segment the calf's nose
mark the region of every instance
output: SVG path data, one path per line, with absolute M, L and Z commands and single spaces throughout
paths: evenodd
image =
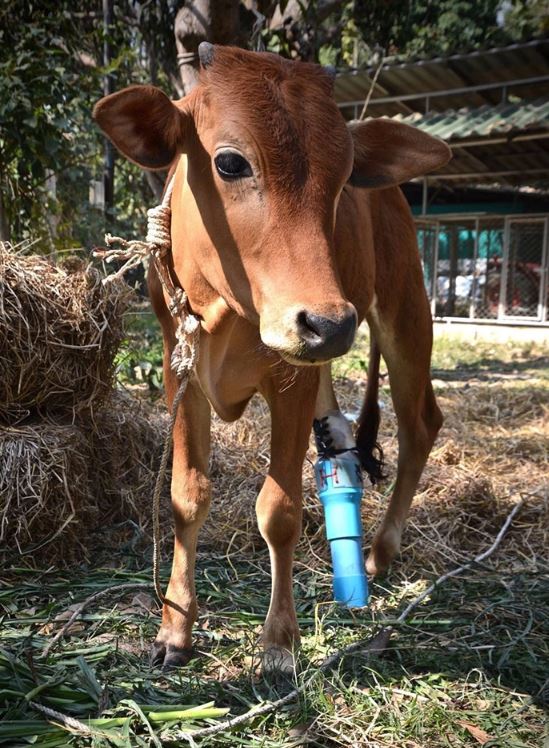
M 298 312 L 296 322 L 298 334 L 302 344 L 302 357 L 314 361 L 326 361 L 344 354 L 348 351 L 353 342 L 357 325 L 357 317 L 356 312 L 352 306 L 344 315 L 336 319 L 323 316 L 304 310 Z

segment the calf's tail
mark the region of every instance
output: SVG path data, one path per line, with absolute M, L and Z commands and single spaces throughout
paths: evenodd
M 380 351 L 372 335 L 370 335 L 370 347 L 366 394 L 359 418 L 356 436 L 356 442 L 361 466 L 368 474 L 373 485 L 384 478 L 383 470 L 384 462 L 382 449 L 377 440 L 380 418 L 380 411 L 378 401 L 379 375 L 380 361 Z

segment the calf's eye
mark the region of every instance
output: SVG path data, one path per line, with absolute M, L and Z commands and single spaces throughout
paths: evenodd
M 239 154 L 233 151 L 223 151 L 214 158 L 216 169 L 221 178 L 228 181 L 252 176 L 252 168 L 246 159 Z

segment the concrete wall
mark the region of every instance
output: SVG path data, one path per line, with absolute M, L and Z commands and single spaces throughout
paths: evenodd
M 433 323 L 434 336 L 454 337 L 461 340 L 472 341 L 476 340 L 500 342 L 505 342 L 510 340 L 529 341 L 534 341 L 538 343 L 544 343 L 549 346 L 549 327 L 494 324 L 482 324 L 455 322 L 437 321 Z

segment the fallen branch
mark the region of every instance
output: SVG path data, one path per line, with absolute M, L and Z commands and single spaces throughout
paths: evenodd
M 43 651 L 41 656 L 47 657 L 52 649 L 67 631 L 71 625 L 87 606 L 102 596 L 130 589 L 141 589 L 145 588 L 150 589 L 150 583 L 123 583 L 123 584 L 112 586 L 98 591 L 94 593 L 87 598 L 75 609 L 70 617 L 66 622 L 50 641 Z
M 102 731 L 94 729 L 79 720 L 64 714 L 56 710 L 33 701 L 29 701 L 30 705 L 35 709 L 45 715 L 49 718 L 58 722 L 73 731 L 75 731 L 79 734 L 96 738 L 103 738 L 108 740 L 110 735 Z
M 196 739 L 212 736 L 241 725 L 256 717 L 264 715 L 278 710 L 287 704 L 293 702 L 310 684 L 318 671 L 325 672 L 329 670 L 345 657 L 357 651 L 373 654 L 379 654 L 387 649 L 394 626 L 385 626 L 375 636 L 368 640 L 362 640 L 332 654 L 319 664 L 313 676 L 285 696 L 275 701 L 253 707 L 248 712 L 207 728 L 203 728 L 192 732 L 186 731 L 177 732 L 172 740 L 185 740 L 192 745 Z M 495 551 L 508 529 L 513 519 L 525 502 L 521 500 L 513 508 L 507 517 L 492 545 L 485 551 L 461 566 L 441 576 L 423 592 L 408 604 L 396 621 L 395 626 L 404 623 L 412 611 L 427 597 L 444 582 L 470 568 L 475 564 L 483 561 Z
M 470 561 L 455 569 L 441 576 L 431 585 L 407 606 L 397 619 L 396 624 L 403 623 L 412 611 L 427 597 L 437 588 L 447 580 L 456 576 L 470 568 L 475 564 L 480 563 L 492 554 L 496 549 L 500 543 L 515 516 L 525 503 L 522 498 L 513 508 L 507 517 L 492 545 L 485 551 L 475 557 Z

